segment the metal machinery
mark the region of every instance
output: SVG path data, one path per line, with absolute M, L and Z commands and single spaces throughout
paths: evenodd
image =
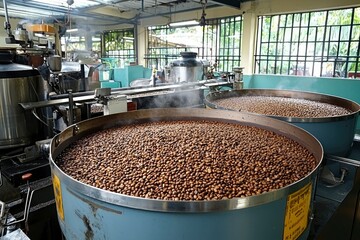
M 240 229 L 251 239 L 261 239 L 262 234 L 273 234 L 276 239 L 282 237 L 285 199 L 311 181 L 313 204 L 307 227 L 300 239 L 360 239 L 360 139 L 353 135 L 359 109 L 357 105 L 332 97 L 307 93 L 298 93 L 304 96 L 335 100 L 353 109 L 353 115 L 325 123 L 300 121 L 294 124 L 309 131 L 313 129 L 321 131 L 321 135 L 314 134 L 324 146 L 326 154 L 323 163 L 319 166 L 320 174 L 318 180 L 316 171 L 299 182 L 273 194 L 263 196 L 210 203 L 177 203 L 162 201 L 148 201 L 110 193 L 91 188 L 73 180 L 61 172 L 54 163 L 48 159 L 50 141 L 56 133 L 63 132 L 51 142 L 51 158 L 55 157 L 67 145 L 79 136 L 90 133 L 95 127 L 103 127 L 106 120 L 108 128 L 113 124 L 126 124 L 121 120 L 127 118 L 148 120 L 153 117 L 171 119 L 186 117 L 219 118 L 218 112 L 210 113 L 200 109 L 175 111 L 170 109 L 163 111 L 155 108 L 204 107 L 204 90 L 216 90 L 223 85 L 237 90 L 243 88 L 242 68 L 234 68 L 234 81 L 202 80 L 207 64 L 196 59 L 196 53 L 183 53 L 182 59 L 174 61 L 170 67 L 165 68 L 165 79 L 171 83 L 150 87 L 125 88 L 88 91 L 80 85 L 86 81 L 84 65 L 65 63 L 56 54 L 56 50 L 43 38 L 30 37 L 30 33 L 47 32 L 52 35 L 57 31 L 47 24 L 20 26 L 13 33 L 7 20 L 5 27 L 9 36 L 7 43 L 19 43 L 21 48 L 1 49 L 0 54 L 0 155 L 0 236 L 12 234 L 26 238 L 24 232 L 32 239 L 62 239 L 60 225 L 64 234 L 91 234 L 85 236 L 98 236 L 103 229 L 96 224 L 115 222 L 133 230 L 126 233 L 136 238 L 143 237 L 135 228 L 140 218 L 149 223 L 143 234 L 155 234 L 153 239 L 175 239 L 182 234 L 185 228 L 190 229 L 188 237 L 198 239 L 201 232 L 208 239 L 224 239 L 219 234 L 240 234 L 235 231 L 239 226 L 233 224 L 240 221 L 245 227 Z M 305 138 L 299 137 L 299 129 L 260 117 L 240 114 L 247 123 L 256 120 L 261 127 L 278 129 L 290 133 L 294 138 L 311 146 L 320 164 L 321 154 L 316 142 L 305 133 Z M 51 169 L 55 176 L 55 192 L 61 185 L 66 222 L 57 216 Z M 269 233 L 268 222 L 279 224 L 277 233 Z M 233 121 L 240 113 L 228 113 L 223 121 Z M 233 91 L 207 95 L 205 102 L 211 97 L 237 93 Z M 249 224 L 260 226 L 263 231 L 249 232 Z M 222 232 L 216 233 L 210 230 L 222 223 Z M 118 218 L 119 212 L 130 214 L 131 218 Z M 112 234 L 118 230 L 117 226 L 105 230 Z M 132 110 L 151 109 L 141 112 L 118 113 Z M 110 116 L 80 122 L 103 114 Z M 154 219 L 161 221 L 162 225 L 153 225 Z M 174 220 L 181 229 L 170 226 Z M 327 137 L 329 133 L 337 133 L 336 137 Z M 199 226 L 210 231 L 198 231 Z M 79 215 L 75 208 L 84 210 Z
M 210 86 L 228 85 L 228 82 L 204 81 L 176 84 L 167 84 L 162 86 L 142 88 L 103 89 L 95 91 L 88 91 L 80 85 L 86 81 L 84 64 L 63 62 L 60 56 L 56 55 L 56 49 L 43 38 L 39 39 L 29 38 L 32 32 L 48 32 L 53 40 L 54 28 L 47 24 L 19 26 L 16 31 L 12 31 L 7 19 L 5 26 L 9 36 L 5 42 L 18 44 L 22 47 L 0 49 L 0 89 L 2 93 L 0 97 L 0 236 L 12 239 L 19 236 L 23 239 L 61 239 L 62 235 L 57 219 L 54 194 L 48 157 L 50 140 L 55 135 L 74 123 L 97 116 L 145 108 L 176 107 L 196 107 L 203 106 L 204 89 Z
M 170 110 L 163 112 L 154 108 L 204 107 L 204 91 L 208 89 L 217 91 L 223 85 L 237 90 L 243 88 L 242 68 L 234 68 L 234 78 L 225 81 L 211 80 L 193 81 L 202 79 L 206 65 L 195 59 L 195 55 L 188 56 L 165 71 L 165 78 L 175 73 L 177 80 L 185 72 L 185 80 L 180 83 L 163 84 L 153 87 L 122 88 L 85 91 L 79 87 L 86 80 L 84 66 L 63 63 L 52 48 L 34 48 L 23 47 L 16 49 L 1 49 L 0 54 L 0 88 L 3 94 L 0 98 L 0 174 L 0 234 L 26 232 L 31 239 L 60 239 L 61 235 L 57 217 L 48 155 L 50 140 L 55 134 L 64 131 L 60 136 L 66 133 L 75 132 L 75 126 L 89 126 L 80 121 L 103 115 L 139 109 L 151 109 L 143 117 L 137 113 L 126 113 L 108 116 L 107 121 L 117 121 L 123 117 L 140 118 L 161 115 L 166 118 L 185 115 L 184 111 L 174 112 Z M 360 141 L 353 135 L 358 112 L 357 105 L 332 96 L 328 97 L 322 94 L 281 92 L 288 96 L 315 97 L 316 99 L 339 102 L 353 110 L 353 114 L 327 123 L 310 121 L 290 122 L 309 131 L 313 129 L 321 132 L 320 136 L 313 133 L 325 147 L 325 161 L 320 167 L 320 177 L 314 187 L 313 215 L 310 216 L 308 229 L 301 239 L 310 239 L 358 239 L 360 224 L 359 194 L 360 190 Z M 127 206 L 119 205 L 99 199 L 94 206 L 111 205 L 114 211 L 108 218 L 113 219 L 118 211 L 129 211 L 136 216 L 146 217 L 165 216 L 164 225 L 168 217 L 187 216 L 181 220 L 175 218 L 178 223 L 190 227 L 200 219 L 212 225 L 219 222 L 218 217 L 239 218 L 235 213 L 250 211 L 245 218 L 258 215 L 250 210 L 254 209 L 260 213 L 270 211 L 268 215 L 284 218 L 283 214 L 268 209 L 271 204 L 279 204 L 278 200 L 267 204 L 252 205 L 253 200 L 243 199 L 219 203 L 221 212 L 197 211 L 208 205 L 195 204 L 173 205 L 163 201 L 160 206 L 170 206 L 159 210 L 157 205 L 151 205 L 145 211 L 138 209 L 138 203 Z M 103 193 L 97 190 L 89 194 L 83 192 L 84 188 L 64 175 L 52 164 L 52 168 L 61 183 L 66 185 L 63 189 L 63 198 L 74 199 L 83 207 L 85 202 L 92 200 L 93 195 Z M 205 99 L 205 103 L 212 97 L 238 93 L 237 91 L 210 93 Z M 54 155 L 69 142 L 62 142 L 58 145 L 53 142 Z M 176 209 L 180 207 L 195 209 L 185 215 Z M 116 195 L 112 200 L 124 200 L 132 202 L 134 198 L 120 197 Z M 104 122 L 100 120 L 91 120 L 86 122 L 101 126 Z M 60 220 L 64 233 L 72 229 L 67 230 L 69 222 L 64 223 Z M 205 118 L 214 116 L 205 114 L 197 108 L 196 113 Z M 85 223 L 90 217 L 84 214 L 80 223 Z M 64 215 L 69 215 L 66 211 L 75 212 L 68 204 Z M 244 207 L 224 208 L 233 204 L 239 204 Z M 74 222 L 78 222 L 78 215 L 70 215 Z M 71 141 L 78 136 L 66 135 Z M 80 231 L 87 231 L 86 226 L 81 226 Z M 336 137 L 331 136 L 327 137 L 329 133 L 337 133 Z M 14 40 L 25 42 L 14 35 Z M 286 199 L 286 195 L 283 191 L 280 195 Z M 101 209 L 98 214 L 107 214 Z M 67 193 L 67 187 L 74 188 Z M 232 221 L 224 221 L 230 226 Z M 316 175 L 311 175 L 312 182 Z M 250 94 L 251 90 L 243 90 Z M 193 234 L 199 234 L 193 229 Z M 173 212 L 168 215 L 167 211 Z
M 33 111 L 24 111 L 19 102 L 35 102 L 47 100 L 49 95 L 53 91 L 50 82 L 40 74 L 41 70 L 50 72 L 57 69 L 52 69 L 51 58 L 55 55 L 57 42 L 57 29 L 47 24 L 31 24 L 21 21 L 13 32 L 8 19 L 6 0 L 2 2 L 5 10 L 5 29 L 8 36 L 4 41 L 9 44 L 18 44 L 20 47 L 0 48 L 0 89 L 1 93 L 0 100 L 0 239 L 26 239 L 61 239 L 61 233 L 57 222 L 54 195 L 50 175 L 51 173 L 47 156 L 48 152 L 49 140 L 53 134 L 52 108 L 33 109 Z
M 195 82 L 199 80 L 204 80 L 204 68 L 208 67 L 206 61 L 204 62 L 198 59 L 196 59 L 197 53 L 193 52 L 180 52 L 181 58 L 173 61 L 170 64 L 170 69 L 166 69 L 165 72 L 166 79 L 167 77 L 170 82 L 178 83 L 183 82 Z
M 57 217 L 49 162 L 46 156 L 49 149 L 49 133 L 53 134 L 62 131 L 60 136 L 69 137 L 69 141 L 60 141 L 60 145 L 54 140 L 52 144 L 53 154 L 57 154 L 66 144 L 87 131 L 77 134 L 77 127 L 90 130 L 97 125 L 102 126 L 105 120 L 92 120 L 79 123 L 79 121 L 109 113 L 129 111 L 137 109 L 160 108 L 203 107 L 205 89 L 221 86 L 233 87 L 233 81 L 222 82 L 211 80 L 148 87 L 109 89 L 81 92 L 68 91 L 49 94 L 47 98 L 36 98 L 52 90 L 48 80 L 43 80 L 36 69 L 22 65 L 15 64 L 17 71 L 22 74 L 20 79 L 1 79 L 0 84 L 6 94 L 16 87 L 8 84 L 16 81 L 25 83 L 24 88 L 28 94 L 26 98 L 21 98 L 16 94 L 4 95 L 5 100 L 11 98 L 12 106 L 6 106 L 3 99 L 1 103 L 7 111 L 17 107 L 18 121 L 4 121 L 0 124 L 11 124 L 2 129 L 25 128 L 24 134 L 31 140 L 16 146 L 6 146 L 2 143 L 3 148 L 0 155 L 2 179 L 0 199 L 2 226 L 7 232 L 23 230 L 33 239 L 42 239 L 45 233 L 49 239 L 55 239 L 61 236 Z M 336 130 L 338 137 L 325 137 L 326 141 L 333 139 L 349 139 L 334 142 L 330 144 L 345 144 L 342 148 L 341 153 L 328 151 L 336 148 L 325 146 L 326 152 L 324 164 L 320 166 L 321 177 L 313 184 L 313 213 L 309 219 L 309 225 L 302 239 L 332 239 L 356 239 L 359 226 L 359 199 L 360 164 L 355 159 L 360 159 L 360 144 L 352 138 L 358 111 L 358 105 L 333 97 L 301 92 L 302 97 L 316 97 L 322 100 L 339 102 L 353 110 L 353 114 L 342 119 L 322 125 L 313 126 L 314 129 L 320 129 L 324 133 L 331 133 L 329 127 Z M 87 228 L 85 223 L 89 220 L 99 221 L 99 216 L 115 220 L 117 211 L 125 212 L 146 218 L 166 216 L 164 223 L 169 222 L 166 217 L 187 216 L 184 220 L 175 219 L 179 224 L 187 226 L 196 226 L 198 220 L 205 221 L 211 225 L 218 222 L 219 215 L 231 214 L 223 217 L 237 217 L 235 213 L 249 212 L 246 218 L 253 215 L 258 216 L 251 209 L 261 212 L 267 212 L 270 205 L 278 202 L 260 205 L 251 205 L 252 200 L 247 199 L 218 203 L 226 205 L 251 203 L 242 207 L 229 209 L 220 207 L 221 212 L 203 211 L 197 212 L 197 209 L 205 207 L 186 203 L 175 207 L 188 207 L 195 210 L 185 214 L 172 208 L 157 209 L 156 204 L 145 211 L 138 209 L 138 204 L 148 204 L 148 202 L 132 204 L 133 198 L 112 196 L 110 203 L 99 199 L 89 205 L 85 204 L 94 200 L 94 196 L 102 196 L 102 192 L 97 189 L 88 193 L 88 188 L 71 180 L 52 164 L 51 166 L 62 186 L 62 199 L 77 204 L 73 206 L 67 205 L 64 213 L 70 220 L 80 224 L 79 231 L 89 233 L 100 234 L 101 229 Z M 181 117 L 189 113 L 206 118 L 214 116 L 201 113 L 201 109 L 181 111 L 164 111 L 152 109 L 142 115 L 138 112 L 107 116 L 106 122 L 111 123 L 121 122 L 121 118 L 144 118 L 154 116 L 167 118 L 177 116 Z M 73 212 L 75 207 L 88 209 L 95 206 L 98 212 L 90 216 L 85 210 L 80 217 Z M 73 230 L 68 222 L 62 222 L 60 218 L 60 224 L 65 235 Z M 50 109 L 50 113 L 57 112 L 54 118 L 43 118 L 43 109 Z M 238 91 L 212 93 L 205 98 L 206 104 L 210 96 L 223 96 L 220 94 L 234 94 Z M 112 200 L 131 202 L 129 206 L 116 205 Z M 274 212 L 266 215 L 284 218 L 283 214 L 277 215 L 279 209 L 274 207 Z M 36 94 L 31 90 L 33 81 L 40 86 Z M 38 133 L 33 135 L 24 124 L 32 124 L 34 131 Z M 241 73 L 234 71 L 238 76 L 237 82 L 242 81 Z M 110 205 L 112 209 L 109 213 L 103 205 Z M 172 204 L 161 202 L 161 206 L 173 206 Z M 125 226 L 130 227 L 134 222 L 127 222 Z M 24 116 L 31 119 L 24 123 Z M 258 118 L 251 116 L 250 121 Z M 292 92 L 292 98 L 298 96 Z M 212 222 L 212 216 L 218 220 Z M 192 233 L 199 234 L 193 228 Z M 309 124 L 303 121 L 298 124 Z M 63 124 L 58 124 L 60 118 Z M 9 138 L 13 141 L 13 134 Z M 157 239 L 162 235 L 155 235 Z M 341 134 L 350 134 L 345 137 Z M 17 86 L 17 92 L 21 92 Z M 282 195 L 286 200 L 286 195 Z
M 317 172 L 323 157 L 323 151 L 319 142 L 308 133 L 287 123 L 266 117 L 227 111 L 199 109 L 183 109 L 155 109 L 115 114 L 78 123 L 66 129 L 52 140 L 50 154 L 51 163 L 59 220 L 62 231 L 67 239 L 117 239 L 121 236 L 125 239 L 241 239 L 282 239 L 283 235 L 290 236 L 294 234 L 300 239 L 307 239 L 310 229 L 310 218 L 308 214 L 313 208 L 311 201 L 313 197 Z M 283 188 L 255 196 L 214 201 L 171 201 L 133 197 L 99 189 L 75 180 L 64 173 L 56 164 L 54 160 L 64 149 L 79 138 L 103 129 L 125 125 L 164 120 L 170 121 L 183 119 L 202 120 L 213 120 L 254 126 L 270 130 L 286 136 L 301 144 L 314 154 L 317 164 L 313 171 L 298 181 Z M 293 206 L 290 210 L 286 207 L 290 201 Z M 302 228 L 301 232 L 295 233 L 297 227 Z M 291 217 L 292 212 L 296 213 L 296 218 Z M 290 219 L 288 223 L 284 224 L 286 218 Z
M 204 89 L 225 85 L 233 88 L 233 82 L 220 82 L 212 80 L 204 80 L 195 82 L 148 87 L 113 89 L 104 89 L 93 91 L 49 94 L 48 99 L 38 100 L 31 90 L 28 98 L 12 100 L 18 108 L 20 116 L 28 116 L 31 120 L 27 124 L 33 123 L 39 129 L 30 141 L 14 148 L 4 147 L 1 157 L 1 164 L 2 182 L 0 198 L 3 216 L 2 222 L 8 232 L 22 228 L 32 239 L 42 239 L 33 232 L 43 231 L 52 239 L 61 236 L 56 216 L 56 211 L 51 179 L 49 161 L 44 155 L 48 152 L 49 144 L 48 136 L 49 128 L 35 118 L 31 111 L 37 113 L 50 108 L 52 113 L 62 111 L 61 118 L 63 122 L 61 126 L 56 124 L 56 118 L 49 119 L 51 127 L 55 132 L 64 131 L 60 136 L 69 137 L 69 142 L 86 132 L 73 136 L 66 133 L 77 133 L 76 127 L 93 129 L 97 125 L 101 126 L 105 120 L 95 120 L 86 121 L 90 126 L 79 121 L 102 115 L 107 111 L 111 113 L 127 111 L 138 109 L 173 107 L 203 107 L 204 99 Z M 345 144 L 340 152 L 333 152 L 329 156 L 329 150 L 341 148 L 324 146 L 327 152 L 324 163 L 320 167 L 320 177 L 314 187 L 313 215 L 310 216 L 308 229 L 302 239 L 309 235 L 308 239 L 336 239 L 331 237 L 335 236 L 339 239 L 356 239 L 359 226 L 359 185 L 360 179 L 359 162 L 354 159 L 360 159 L 360 144 L 353 140 L 353 133 L 358 112 L 358 105 L 332 96 L 328 98 L 324 95 L 300 92 L 302 97 L 316 97 L 322 100 L 339 102 L 353 110 L 353 114 L 339 121 L 329 122 L 323 126 L 317 125 L 312 127 L 326 133 L 331 133 L 329 126 L 339 134 L 336 138 L 330 137 L 325 137 L 326 141 L 333 139 L 351 139 L 347 141 L 334 141 L 330 144 Z M 185 215 L 175 209 L 165 208 L 161 210 L 150 208 L 145 211 L 138 209 L 137 205 L 119 206 L 112 202 L 106 203 L 100 199 L 89 205 L 81 205 L 93 201 L 93 196 L 102 196 L 102 192 L 97 190 L 88 194 L 88 187 L 76 184 L 53 165 L 52 168 L 62 185 L 62 199 L 67 201 L 76 202 L 76 206 L 67 205 L 64 214 L 75 222 L 79 222 L 79 216 L 68 212 L 74 213 L 73 207 L 86 208 L 96 206 L 98 213 L 90 216 L 86 212 L 82 212 L 79 231 L 97 234 L 99 230 L 93 229 L 89 230 L 86 225 L 80 225 L 90 220 L 97 221 L 102 218 L 91 219 L 93 217 L 104 216 L 104 218 L 115 219 L 118 211 L 131 213 L 142 218 L 157 216 L 192 216 L 178 222 L 187 226 L 196 225 L 197 218 L 212 224 L 210 215 L 217 219 L 222 213 L 207 211 L 200 214 L 195 210 Z M 154 116 L 172 117 L 185 115 L 184 111 L 176 111 L 168 110 L 164 113 L 160 110 L 152 109 L 142 115 L 138 112 L 107 116 L 106 122 L 111 123 L 119 122 L 123 118 L 144 118 Z M 269 211 L 268 204 L 256 206 L 250 204 L 243 208 L 235 208 L 225 212 L 231 214 L 237 212 L 251 211 L 253 207 L 261 212 Z M 26 81 L 37 79 L 42 83 L 49 83 L 41 78 L 36 70 L 20 65 L 26 71 L 34 72 L 34 76 L 27 74 L 17 81 Z M 61 140 L 59 145 L 53 141 L 52 146 L 55 156 L 68 142 Z M 205 104 L 211 96 L 223 96 L 220 94 L 234 94 L 238 91 L 212 93 L 206 97 Z M 68 227 L 68 223 L 60 220 L 63 232 L 74 231 Z M 44 218 L 49 225 L 42 222 L 41 227 L 32 222 Z M 202 110 L 196 108 L 195 112 L 203 117 L 213 117 L 202 114 Z M 277 212 L 267 214 L 279 218 L 285 217 Z M 120 197 L 120 201 L 133 202 L 132 198 Z M 196 209 L 204 207 L 187 204 L 178 207 L 187 206 Z M 24 123 L 13 121 L 12 127 L 18 124 L 19 130 Z M 113 209 L 109 212 L 103 210 L 103 205 L 109 206 Z M 34 160 L 26 162 L 21 159 L 32 157 Z M 1 87 L 8 86 L 4 83 L 9 80 L 3 79 Z M 161 206 L 173 206 L 166 203 L 160 203 Z M 249 201 L 245 199 L 235 203 L 241 205 L 243 201 Z M 234 201 L 220 204 L 235 204 Z M 40 89 L 38 95 L 46 91 Z M 246 217 L 258 214 L 253 212 Z M 191 114 L 189 108 L 185 114 Z M 31 131 L 24 131 L 30 136 Z M 112 200 L 119 200 L 117 195 Z M 293 97 L 299 96 L 292 92 Z M 5 95 L 6 100 L 11 96 Z M 75 123 L 71 128 L 66 127 Z M 101 110 L 94 110 L 97 106 Z M 299 124 L 306 124 L 301 120 Z M 68 187 L 73 190 L 67 192 Z M 341 134 L 350 134 L 345 137 Z M 16 224 L 10 224 L 13 220 Z M 66 105 L 64 109 L 59 108 Z M 125 226 L 130 227 L 131 223 Z M 198 233 L 193 229 L 194 234 Z M 19 152 L 20 147 L 23 151 Z
M 320 118 L 288 118 L 284 117 L 270 116 L 293 124 L 306 130 L 315 136 L 321 143 L 324 148 L 324 161 L 321 167 L 315 194 L 313 222 L 310 234 L 308 239 L 359 239 L 360 227 L 360 143 L 359 136 L 355 133 L 358 116 L 360 109 L 359 104 L 349 100 L 333 96 L 321 94 L 297 91 L 265 89 L 244 89 L 242 90 L 226 91 L 208 94 L 205 99 L 205 104 L 210 108 L 225 109 L 213 103 L 214 100 L 223 98 L 245 96 L 274 96 L 307 99 L 341 106 L 351 110 L 351 114 L 336 117 Z
M 48 81 L 44 80 L 36 69 L 21 64 L 8 63 L 12 68 L 7 67 L 8 70 L 14 69 L 19 74 L 8 74 L 6 70 L 1 73 L 5 78 L 0 80 L 0 86 L 3 93 L 0 103 L 4 118 L 0 118 L 2 131 L 0 162 L 1 182 L 0 186 L 1 226 L 2 234 L 16 232 L 22 228 L 31 239 L 41 239 L 45 236 L 49 239 L 57 239 L 61 236 L 56 217 L 55 202 L 53 193 L 50 169 L 47 157 L 50 138 L 74 123 L 97 116 L 138 109 L 166 107 L 198 107 L 203 105 L 204 88 L 211 85 L 228 84 L 208 81 L 144 88 L 112 89 L 102 89 L 94 91 L 80 92 L 74 92 L 70 90 L 66 93 L 49 93 L 47 99 L 38 98 L 46 92 L 42 86 L 52 89 Z M 13 77 L 5 77 L 9 75 Z
M 52 207 L 54 203 L 50 179 L 45 177 L 50 175 L 47 159 L 44 155 L 45 151 L 44 142 L 38 141 L 48 137 L 46 131 L 40 131 L 41 128 L 38 120 L 35 116 L 39 117 L 36 112 L 24 112 L 18 103 L 24 101 L 38 101 L 42 99 L 46 86 L 38 71 L 29 66 L 13 63 L 14 52 L 7 50 L 2 50 L 0 53 L 2 60 L 0 64 L 0 89 L 2 93 L 0 98 L 1 114 L 0 121 L 1 129 L 0 152 L 0 203 L 1 207 L 0 224 L 0 235 L 13 230 L 18 230 L 19 223 L 23 225 L 30 236 L 36 236 L 36 231 L 29 232 L 33 227 L 34 223 L 46 225 L 45 220 L 55 225 L 54 217 L 51 221 L 52 216 L 45 214 L 50 209 L 54 212 L 54 208 Z M 44 220 L 35 220 L 30 213 L 35 213 Z M 45 124 L 46 120 L 41 120 Z M 46 112 L 41 111 L 42 114 Z

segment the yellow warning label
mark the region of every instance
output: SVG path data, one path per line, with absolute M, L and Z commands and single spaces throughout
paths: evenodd
M 53 184 L 55 199 L 57 210 L 58 215 L 61 220 L 64 221 L 64 214 L 62 198 L 62 194 L 60 180 L 54 173 L 53 175 Z
M 293 240 L 297 239 L 303 233 L 307 226 L 309 214 L 311 197 L 312 186 L 311 182 L 299 190 L 292 194 L 288 196 L 287 201 L 285 217 L 284 231 L 283 240 Z

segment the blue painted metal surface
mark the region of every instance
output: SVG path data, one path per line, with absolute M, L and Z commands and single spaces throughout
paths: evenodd
M 309 132 L 317 138 L 321 143 L 324 149 L 324 152 L 330 154 L 340 156 L 347 156 L 351 148 L 353 142 L 354 136 L 354 132 L 357 118 L 340 121 L 320 123 L 312 122 L 290 122 L 294 125 L 300 127 Z
M 253 75 L 248 75 L 244 76 L 244 88 L 261 88 L 276 89 L 293 90 L 308 91 L 320 93 L 333 95 L 345 98 L 351 100 L 360 104 L 360 96 L 359 92 L 360 86 L 360 80 L 356 79 L 340 78 L 314 77 L 293 76 L 281 75 L 267 75 L 255 74 Z M 357 122 L 356 128 L 359 133 L 360 130 L 360 119 Z
M 317 101 L 340 106 L 348 109 L 351 113 L 337 117 L 307 118 L 298 118 L 287 116 L 265 115 L 266 116 L 282 120 L 299 127 L 307 131 L 317 138 L 323 146 L 325 153 L 340 156 L 347 156 L 351 148 L 355 133 L 360 107 L 356 102 L 343 98 L 336 97 L 332 95 L 318 94 L 319 93 L 300 91 L 272 89 L 269 88 L 265 89 L 247 89 L 227 91 L 217 92 L 211 93 L 206 96 L 204 101 L 207 107 L 211 108 L 224 109 L 234 111 L 238 110 L 224 108 L 216 104 L 215 100 L 224 98 L 250 96 L 267 96 L 286 97 L 306 99 L 313 101 Z M 254 114 L 260 115 L 255 112 Z
M 164 239 L 179 240 L 220 240 L 230 240 L 239 239 L 243 240 L 266 239 L 283 239 L 283 233 L 284 219 L 286 204 L 286 198 L 250 208 L 229 211 L 202 213 L 182 213 L 154 212 L 123 207 L 102 202 L 78 193 L 70 192 L 68 186 L 62 186 L 63 205 L 66 206 L 64 214 L 64 221 L 59 220 L 62 231 L 67 239 L 95 239 L 99 240 L 103 239 L 114 240 L 120 239 L 133 240 L 145 239 L 150 240 L 160 240 Z M 299 239 L 305 240 L 308 233 L 309 229 L 306 229 Z
M 244 240 L 283 239 L 285 226 L 286 208 L 293 205 L 290 196 L 296 195 L 295 199 L 299 200 L 301 196 L 308 197 L 310 206 L 304 208 L 300 207 L 305 215 L 300 220 L 306 220 L 304 225 L 305 229 L 298 239 L 305 240 L 309 234 L 310 218 L 313 211 L 312 201 L 314 197 L 318 167 L 321 163 L 323 153 L 322 148 L 317 140 L 301 129 L 271 118 L 227 111 L 220 111 L 200 109 L 155 109 L 115 114 L 82 122 L 71 126 L 55 137 L 52 141 L 50 149 L 50 164 L 52 171 L 59 222 L 63 233 L 67 239 L 89 239 L 162 240 L 168 239 L 175 240 L 228 240 L 239 239 Z M 228 121 L 241 121 L 258 124 L 264 127 L 280 129 L 283 134 L 290 134 L 297 140 L 312 148 L 311 151 L 317 159 L 317 167 L 309 175 L 294 183 L 277 190 L 249 197 L 212 201 L 170 201 L 132 197 L 99 189 L 80 182 L 70 177 L 57 167 L 54 160 L 71 142 L 84 134 L 90 134 L 91 130 L 106 126 L 111 127 L 108 123 L 129 124 L 135 120 L 144 119 L 154 119 L 155 115 L 158 118 L 173 118 L 196 117 L 200 119 L 217 119 L 221 116 Z M 302 189 L 312 186 L 312 191 L 305 194 L 299 193 Z

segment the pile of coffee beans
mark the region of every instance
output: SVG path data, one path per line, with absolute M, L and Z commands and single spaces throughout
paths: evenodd
M 352 112 L 342 107 L 326 103 L 314 101 L 303 99 L 279 97 L 263 96 L 240 96 L 238 97 L 233 97 L 214 100 L 212 103 L 220 107 L 225 108 L 231 110 L 248 112 L 266 115 L 279 116 L 286 117 L 309 118 L 313 118 L 328 117 L 346 115 Z
M 74 142 L 59 155 L 55 162 L 68 175 L 86 184 L 99 188 L 127 195 L 146 198 L 166 200 L 216 200 L 250 196 L 256 195 L 284 187 L 305 177 L 316 167 L 316 159 L 307 149 L 291 139 L 267 130 L 256 127 L 224 122 L 184 120 L 180 121 L 163 121 L 129 125 L 103 130 L 84 137 Z

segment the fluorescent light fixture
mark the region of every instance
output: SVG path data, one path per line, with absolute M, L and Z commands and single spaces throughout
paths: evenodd
M 128 40 L 134 40 L 134 38 L 132 37 L 123 37 L 123 39 Z
M 76 28 L 72 29 L 67 29 L 66 32 L 69 33 L 73 32 L 77 32 L 79 30 Z
M 101 38 L 97 37 L 92 37 L 92 41 L 101 41 Z
M 194 20 L 189 20 L 191 21 L 176 22 L 168 24 L 172 27 L 184 26 L 191 25 L 198 25 L 199 23 L 198 21 Z

